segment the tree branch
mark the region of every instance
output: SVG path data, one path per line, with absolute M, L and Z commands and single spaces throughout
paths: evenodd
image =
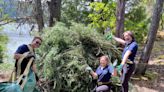
M 24 16 L 26 17 L 15 18 L 7 19 L 7 22 L 6 19 L 4 19 L 0 20 L 0 26 L 8 24 L 12 22 L 23 21 L 22 22 L 19 23 L 21 24 L 23 22 L 23 24 L 27 21 L 28 21 L 34 17 L 32 16 Z M 6 22 L 5 23 L 5 21 L 6 21 Z

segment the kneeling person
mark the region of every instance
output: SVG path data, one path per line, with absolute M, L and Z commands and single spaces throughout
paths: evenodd
M 105 92 L 110 90 L 110 84 L 109 86 L 110 82 L 110 79 L 114 72 L 113 66 L 109 64 L 109 60 L 108 56 L 101 56 L 100 59 L 99 63 L 100 63 L 99 67 L 97 69 L 95 73 L 89 66 L 88 70 L 90 70 L 90 73 L 93 77 L 94 78 L 96 79 L 97 77 L 97 83 L 96 92 Z

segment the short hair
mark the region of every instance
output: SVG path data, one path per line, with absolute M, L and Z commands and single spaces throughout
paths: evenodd
M 123 40 L 124 38 L 124 34 L 126 33 L 132 37 L 132 40 L 135 40 L 134 35 L 132 31 L 127 31 L 123 33 Z
M 35 36 L 32 41 L 33 41 L 37 39 L 39 39 L 42 43 L 42 38 L 38 36 Z

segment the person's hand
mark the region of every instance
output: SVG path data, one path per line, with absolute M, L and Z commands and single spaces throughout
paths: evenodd
M 38 79 L 37 84 L 37 85 L 41 86 L 41 84 L 46 80 L 42 79 Z
M 113 35 L 110 31 L 106 36 L 106 40 L 112 40 L 113 39 Z
M 85 69 L 85 71 L 92 72 L 93 71 L 91 67 L 89 66 L 88 65 Z
M 120 73 L 123 67 L 123 65 L 121 63 L 118 67 L 117 65 L 117 71 Z

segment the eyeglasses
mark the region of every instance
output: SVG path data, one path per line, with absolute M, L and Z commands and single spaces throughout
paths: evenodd
M 36 40 L 36 44 L 41 45 L 41 42 L 37 41 Z

